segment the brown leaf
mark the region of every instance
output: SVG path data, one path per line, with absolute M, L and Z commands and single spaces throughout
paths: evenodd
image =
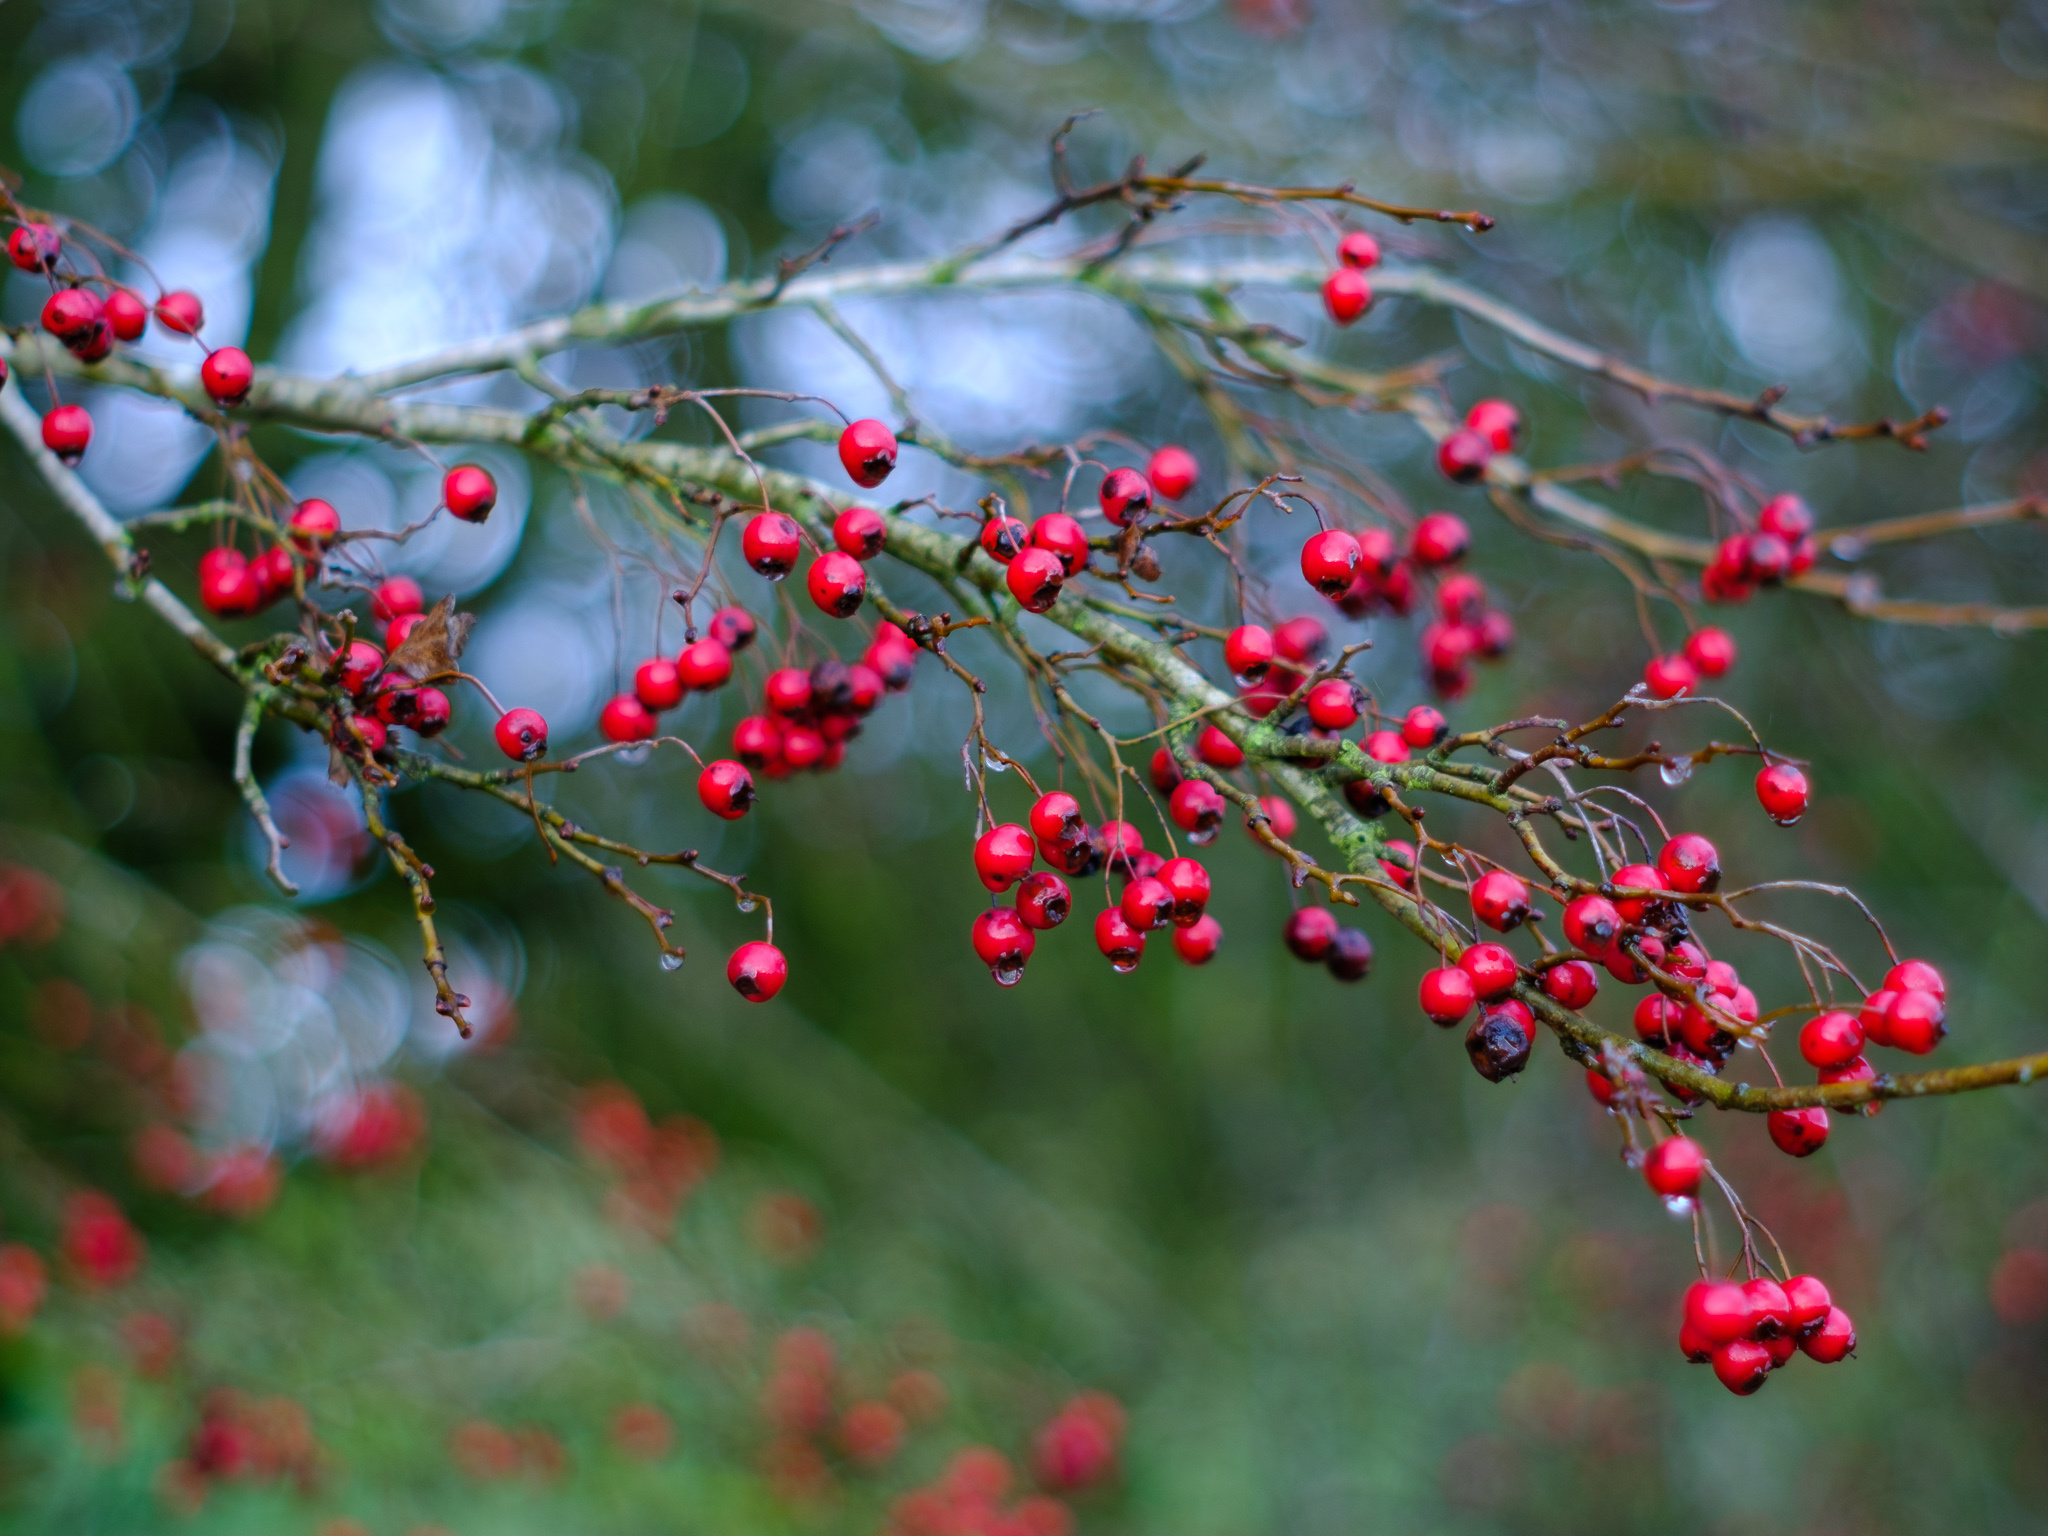
M 455 672 L 475 617 L 472 613 L 454 613 L 455 598 L 450 594 L 441 599 L 388 658 L 385 666 L 405 673 L 416 681 Z

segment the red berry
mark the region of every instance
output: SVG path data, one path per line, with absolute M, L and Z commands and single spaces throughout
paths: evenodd
M 719 759 L 708 763 L 700 773 L 697 784 L 699 798 L 706 808 L 722 819 L 735 820 L 745 815 L 755 801 L 756 791 L 752 775 L 744 764 L 728 759 Z
M 1333 937 L 1331 947 L 1324 959 L 1324 965 L 1333 977 L 1341 982 L 1352 983 L 1365 979 L 1370 972 L 1374 957 L 1374 950 L 1368 935 L 1357 929 L 1340 925 Z
M 860 561 L 870 560 L 881 552 L 886 538 L 886 527 L 880 515 L 870 508 L 856 505 L 847 507 L 838 514 L 833 523 L 834 542 L 840 551 Z
M 1167 926 L 1171 922 L 1175 905 L 1174 893 L 1163 881 L 1155 877 L 1142 877 L 1131 880 L 1121 899 L 1121 911 L 1127 923 L 1140 933 Z
M 764 768 L 781 757 L 782 728 L 779 722 L 768 716 L 744 716 L 735 726 L 732 739 L 734 752 L 750 768 Z
M 1815 516 L 1809 506 L 1797 494 L 1781 493 L 1765 502 L 1759 511 L 1759 529 L 1780 539 L 1789 545 L 1797 543 L 1812 532 L 1816 524 Z
M 760 940 L 741 945 L 730 957 L 726 971 L 728 981 L 741 996 L 752 1002 L 764 1002 L 773 998 L 781 989 L 787 978 L 787 964 L 783 953 L 773 945 Z
M 25 272 L 46 272 L 52 270 L 62 247 L 62 240 L 56 230 L 49 225 L 37 223 L 24 223 L 11 232 L 8 242 L 8 255 L 14 266 Z
M 414 702 L 409 725 L 421 737 L 436 737 L 452 719 L 452 705 L 446 694 L 434 687 L 423 687 L 414 691 Z
M 1438 610 L 1447 625 L 1463 624 L 1475 619 L 1483 608 L 1485 599 L 1485 587 L 1480 578 L 1468 572 L 1462 572 L 1446 577 L 1440 584 L 1437 591 Z
M 1274 648 L 1277 657 L 1304 670 L 1321 659 L 1328 645 L 1328 636 L 1324 625 L 1313 617 L 1304 615 L 1287 621 L 1273 631 Z
M 464 463 L 449 470 L 443 481 L 443 502 L 453 516 L 465 521 L 483 523 L 496 505 L 498 490 L 494 477 L 483 467 Z
M 1449 729 L 1443 715 L 1432 706 L 1418 705 L 1408 711 L 1402 722 L 1400 734 L 1405 744 L 1417 750 L 1426 750 L 1437 745 L 1448 735 Z
M 1643 674 L 1644 685 L 1652 696 L 1661 700 L 1677 698 L 1691 693 L 1697 686 L 1699 680 L 1697 669 L 1682 655 L 1672 654 L 1652 658 L 1645 666 Z
M 1328 529 L 1311 536 L 1302 547 L 1300 559 L 1301 570 L 1308 583 L 1326 597 L 1339 597 L 1350 587 L 1362 557 L 1358 541 L 1351 534 L 1338 529 Z
M 1126 974 L 1135 969 L 1142 958 L 1146 934 L 1129 923 L 1119 907 L 1111 907 L 1098 914 L 1095 925 L 1095 936 L 1098 949 L 1110 960 L 1113 970 L 1120 974 Z
M 1615 1084 L 1604 1071 L 1596 1068 L 1588 1068 L 1585 1075 L 1588 1091 L 1602 1108 L 1611 1108 L 1618 1092 Z M 1682 1325 L 1681 1336 L 1681 1347 L 1690 1357 L 1691 1351 L 1685 1348 L 1685 1341 L 1690 1331 Z M 1703 1353 L 1699 1358 L 1705 1358 Z
M 1160 869 L 1157 878 L 1171 893 L 1173 900 L 1171 920 L 1175 927 L 1188 928 L 1201 919 L 1211 892 L 1211 880 L 1205 868 L 1196 860 L 1183 856 L 1168 860 Z
M 548 745 L 546 721 L 537 711 L 524 707 L 508 710 L 498 718 L 494 731 L 496 742 L 505 755 L 518 762 L 530 762 L 545 755 Z
M 1004 892 L 1031 870 L 1035 856 L 1035 845 L 1030 834 L 1024 827 L 1014 824 L 1000 824 L 983 833 L 974 846 L 973 859 L 977 874 L 984 886 L 992 892 Z
M 1529 914 L 1529 892 L 1525 882 L 1508 872 L 1495 870 L 1481 876 L 1471 886 L 1471 899 L 1474 912 L 1481 922 L 1497 931 L 1509 931 L 1526 920 Z
M 1887 974 L 1882 985 L 1885 989 L 1898 992 L 1911 991 L 1926 992 L 1945 1002 L 1945 983 L 1939 971 L 1927 962 L 1916 960 L 1908 960 L 1895 965 Z
M 1778 1148 L 1793 1157 L 1805 1157 L 1818 1150 L 1825 1142 L 1829 1133 L 1829 1120 L 1825 1107 L 1813 1106 L 1788 1110 L 1772 1111 L 1767 1117 L 1767 1128 L 1771 1138 Z
M 1214 725 L 1205 725 L 1196 740 L 1196 752 L 1201 761 L 1214 768 L 1228 770 L 1241 766 L 1245 760 L 1242 748 Z
M 374 754 L 384 749 L 388 740 L 387 728 L 381 720 L 369 715 L 356 715 L 347 720 L 347 727 L 367 753 Z
M 1599 956 L 1607 950 L 1620 931 L 1622 916 L 1613 903 L 1601 896 L 1589 894 L 1575 898 L 1565 906 L 1562 919 L 1563 932 L 1570 945 L 1586 954 Z
M 1067 514 L 1054 512 L 1040 517 L 1032 524 L 1030 542 L 1034 547 L 1051 552 L 1059 558 L 1063 576 L 1071 576 L 1085 568 L 1089 560 L 1090 550 L 1086 533 L 1075 519 Z
M 1081 825 L 1080 806 L 1073 796 L 1062 791 L 1053 791 L 1045 794 L 1033 805 L 1028 818 L 1031 830 L 1036 837 L 1045 840 L 1059 839 Z
M 1464 484 L 1475 483 L 1484 477 L 1494 448 L 1485 436 L 1469 429 L 1462 429 L 1451 433 L 1439 444 L 1436 459 L 1440 471 L 1454 482 Z
M 913 681 L 919 653 L 913 642 L 879 637 L 864 654 L 863 665 L 875 674 L 887 692 L 901 692 Z
M 210 612 L 221 617 L 246 617 L 260 610 L 263 596 L 260 580 L 245 556 L 230 547 L 208 551 L 201 559 L 198 570 L 200 602 Z M 381 665 L 382 655 L 378 652 L 377 663 Z M 354 693 L 358 683 L 348 689 Z
M 844 429 L 838 441 L 838 453 L 844 469 L 857 484 L 869 488 L 880 485 L 896 467 L 898 448 L 897 438 L 881 421 L 863 418 L 853 422 Z
M 1172 791 L 1169 801 L 1169 814 L 1172 820 L 1201 844 L 1211 841 L 1225 814 L 1226 804 L 1219 791 L 1204 780 L 1186 779 Z
M 216 404 L 226 408 L 238 405 L 246 399 L 253 381 L 253 365 L 246 352 L 236 347 L 223 347 L 211 352 L 202 364 L 200 375 L 203 387 Z
M 1818 1067 L 1840 1066 L 1854 1060 L 1861 1054 L 1865 1040 L 1865 1030 L 1854 1015 L 1839 1010 L 1823 1013 L 1808 1021 L 1800 1030 L 1798 1044 L 1801 1055 L 1809 1064 Z
M 1689 1286 L 1684 1299 L 1684 1321 L 1694 1332 L 1715 1347 L 1744 1338 L 1749 1330 L 1752 1312 L 1750 1301 L 1742 1286 L 1729 1282 L 1701 1281 Z
M 1259 805 L 1268 822 L 1271 833 L 1283 841 L 1290 839 L 1296 831 L 1298 823 L 1295 811 L 1291 802 L 1280 796 L 1268 796 L 1260 798 Z M 1199 843 L 1201 839 L 1192 837 L 1190 840 Z
M 1347 231 L 1340 240 L 1338 247 L 1338 257 L 1342 265 L 1363 270 L 1369 270 L 1378 264 L 1382 256 L 1378 241 L 1365 231 Z
M 1927 1054 L 1936 1048 L 1945 1033 L 1945 1007 L 1941 999 L 1931 992 L 1907 990 L 1896 994 L 1886 1011 L 1886 1032 L 1890 1046 L 1916 1054 Z
M 811 566 L 807 578 L 809 595 L 820 611 L 837 618 L 847 618 L 859 609 L 866 593 L 866 575 L 861 563 L 851 555 L 836 550 L 821 555 Z
M 101 323 L 104 317 L 104 306 L 96 294 L 86 288 L 64 288 L 53 293 L 45 303 L 41 312 L 41 324 L 46 331 L 67 343 L 86 334 Z
M 710 691 L 718 689 L 730 678 L 733 667 L 732 653 L 726 644 L 708 635 L 682 648 L 676 659 L 675 666 L 680 683 L 687 691 Z M 808 701 L 808 677 L 806 673 L 805 700 Z
M 1171 935 L 1176 952 L 1182 960 L 1191 965 L 1204 965 L 1218 952 L 1223 936 L 1223 929 L 1213 916 L 1205 915 L 1189 926 L 1176 928 Z
M 992 559 L 1007 565 L 1030 544 L 1029 531 L 1021 521 L 1007 516 L 996 516 L 983 523 L 979 538 L 980 546 Z
M 1445 1027 L 1453 1026 L 1470 1011 L 1477 999 L 1476 989 L 1469 974 L 1458 966 L 1446 966 L 1428 971 L 1422 979 L 1419 989 L 1419 1001 L 1424 1012 L 1433 1022 Z
M 1390 730 L 1381 730 L 1370 733 L 1360 744 L 1366 756 L 1376 762 L 1391 765 L 1409 761 L 1409 746 L 1402 733 Z
M 1149 776 L 1156 790 L 1170 796 L 1183 777 L 1170 749 L 1161 746 L 1153 752 L 1149 764 Z
M 1507 614 L 1498 610 L 1489 610 L 1481 615 L 1476 628 L 1479 656 L 1488 660 L 1498 659 L 1506 654 L 1512 647 L 1515 637 L 1513 621 Z
M 1745 1339 L 1738 1339 L 1718 1346 L 1713 1352 L 1712 1365 L 1717 1379 L 1735 1395 L 1746 1396 L 1755 1393 L 1765 1381 L 1772 1364 L 1771 1352 L 1765 1345 Z
M 93 423 L 84 407 L 77 405 L 60 405 L 43 415 L 41 426 L 43 443 L 65 466 L 75 466 L 82 458 L 91 440 Z
M 1632 1012 L 1632 1024 L 1638 1036 L 1647 1042 L 1659 1043 L 1667 1046 L 1681 1038 L 1681 1027 L 1685 1014 L 1685 1006 L 1677 1000 L 1658 993 L 1653 993 L 1638 1001 Z
M 1788 573 L 1793 557 L 1790 543 L 1772 534 L 1761 532 L 1749 536 L 1745 549 L 1744 577 L 1761 584 L 1775 584 Z
M 109 293 L 104 303 L 105 317 L 117 339 L 124 342 L 133 342 L 142 336 L 146 328 L 149 311 L 147 305 L 133 291 L 123 288 L 116 288 Z
M 1116 526 L 1126 526 L 1142 517 L 1151 507 L 1153 487 L 1145 476 L 1133 468 L 1117 468 L 1106 474 L 1099 488 L 1098 499 L 1105 518 Z
M 1359 717 L 1359 703 L 1355 685 L 1347 679 L 1331 677 L 1309 689 L 1306 699 L 1307 710 L 1312 722 L 1321 729 L 1341 731 L 1355 723 Z
M 707 635 L 733 653 L 737 653 L 751 644 L 757 633 L 757 625 L 752 615 L 742 608 L 726 607 L 715 612 L 706 629 Z
M 1809 801 L 1809 783 L 1803 771 L 1788 763 L 1769 764 L 1758 772 L 1755 782 L 1756 792 L 1760 803 L 1775 823 L 1788 826 L 1794 824 L 1805 814 Z
M 1562 1006 L 1571 1009 L 1584 1009 L 1598 993 L 1597 973 L 1588 961 L 1572 960 L 1553 965 L 1543 973 L 1542 986 L 1545 993 Z
M 1816 1276 L 1793 1276 L 1783 1284 L 1788 1304 L 1787 1321 L 1794 1334 L 1809 1332 L 1823 1322 L 1832 1306 L 1831 1296 L 1826 1286 Z
M 1484 399 L 1474 404 L 1466 415 L 1465 426 L 1483 437 L 1496 453 L 1512 452 L 1518 440 L 1522 423 L 1519 411 L 1512 403 L 1498 399 Z
M 1019 913 L 1009 908 L 997 907 L 979 913 L 973 923 L 971 937 L 976 954 L 989 968 L 995 980 L 1003 986 L 1016 985 L 1035 947 L 1037 935 Z
M 259 608 L 266 607 L 292 590 L 295 569 L 290 552 L 283 544 L 277 544 L 264 551 L 250 562 L 250 569 L 257 582 L 259 590 Z
M 1027 612 L 1042 613 L 1050 609 L 1058 599 L 1066 572 L 1060 557 L 1050 550 L 1034 546 L 1021 552 L 1008 566 L 1006 580 L 1009 590 Z
M 1199 465 L 1189 450 L 1175 445 L 1160 447 L 1152 456 L 1147 467 L 1146 476 L 1157 494 L 1169 500 L 1179 500 L 1195 485 L 1199 477 Z
M 1644 1159 L 1643 1172 L 1646 1182 L 1655 1193 L 1667 1199 L 1688 1198 L 1696 1194 L 1707 1167 L 1707 1158 L 1699 1144 L 1688 1137 L 1674 1135 L 1654 1146 Z
M 380 583 L 371 594 L 372 616 L 386 623 L 401 616 L 422 614 L 424 607 L 424 596 L 417 582 L 406 576 L 392 576 Z
M 1461 624 L 1433 623 L 1424 627 L 1419 643 L 1426 667 L 1434 677 L 1443 677 L 1459 673 L 1478 649 L 1479 635 L 1474 628 Z
M 1624 866 L 1615 871 L 1610 884 L 1618 891 L 1629 890 L 1667 891 L 1671 886 L 1660 870 L 1650 865 L 1633 864 Z M 1625 923 L 1640 923 L 1658 903 L 1652 898 L 1628 898 L 1617 896 L 1614 906 Z
M 1736 643 L 1726 630 L 1708 626 L 1689 635 L 1684 647 L 1684 657 L 1703 678 L 1719 678 L 1731 669 L 1739 655 Z
M 608 700 L 600 713 L 599 726 L 601 733 L 609 740 L 615 742 L 629 742 L 649 739 L 656 733 L 657 727 L 653 714 L 633 693 L 621 693 Z
M 1689 894 L 1708 893 L 1716 889 L 1721 880 L 1718 852 L 1710 841 L 1697 834 L 1686 833 L 1670 839 L 1659 852 L 1656 865 L 1671 890 Z
M 1864 1057 L 1860 1056 L 1853 1061 L 1836 1067 L 1818 1069 L 1816 1074 L 1818 1082 L 1823 1085 L 1832 1085 L 1842 1083 L 1860 1083 L 1874 1081 L 1877 1075 L 1874 1066 Z M 1875 1106 L 1865 1106 L 1864 1113 L 1875 1113 Z
M 297 505 L 288 522 L 288 530 L 295 544 L 303 551 L 323 550 L 331 546 L 340 532 L 340 517 L 335 508 L 323 499 L 311 498 Z
M 1323 961 L 1329 954 L 1340 926 L 1336 918 L 1326 907 L 1303 907 L 1291 913 L 1283 929 L 1283 943 L 1296 958 L 1313 963 Z
M 1810 1358 L 1822 1364 L 1836 1363 L 1854 1353 L 1857 1341 L 1853 1323 L 1848 1314 L 1838 1307 L 1830 1305 L 1822 1321 L 1800 1337 L 1799 1347 Z
M 1412 892 L 1415 888 L 1415 849 L 1410 843 L 1398 840 L 1389 840 L 1385 845 L 1386 852 L 1377 862 L 1392 884 L 1403 890 Z
M 1371 285 L 1361 270 L 1346 265 L 1332 272 L 1323 285 L 1322 294 L 1327 312 L 1335 323 L 1347 327 L 1365 313 L 1372 300 Z
M 1055 927 L 1064 922 L 1071 910 L 1071 897 L 1068 886 L 1059 875 L 1046 871 L 1035 871 L 1020 881 L 1016 889 L 1016 910 L 1021 919 L 1032 928 L 1043 930 Z
M 686 692 L 676 664 L 658 657 L 642 662 L 634 674 L 634 692 L 641 703 L 650 711 L 660 711 L 672 708 L 678 705 Z
M 165 329 L 180 335 L 196 335 L 204 326 L 204 308 L 198 296 L 186 290 L 178 290 L 161 295 L 154 308 L 157 320 Z
M 742 556 L 754 571 L 772 581 L 781 581 L 794 569 L 801 547 L 801 534 L 795 521 L 782 513 L 765 512 L 754 515 L 748 522 L 742 536 Z
M 1255 683 L 1267 675 L 1275 656 L 1274 636 L 1262 626 L 1246 624 L 1233 629 L 1225 640 L 1224 657 L 1227 669 L 1236 680 L 1244 684 Z
M 1475 995 L 1482 1002 L 1494 1000 L 1504 996 L 1513 989 L 1519 975 L 1518 964 L 1512 952 L 1502 945 L 1490 943 L 1480 943 L 1469 946 L 1459 958 L 1458 965 L 1470 977 Z

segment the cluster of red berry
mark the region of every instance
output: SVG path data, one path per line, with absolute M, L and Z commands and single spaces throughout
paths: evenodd
M 1338 247 L 1339 265 L 1327 277 L 1322 287 L 1324 305 L 1332 321 L 1341 326 L 1350 326 L 1370 308 L 1373 296 L 1367 273 L 1379 263 L 1381 256 L 1379 244 L 1371 235 L 1361 231 L 1348 231 L 1341 237 Z
M 1746 602 L 1759 587 L 1775 585 L 1809 571 L 1816 558 L 1815 516 L 1804 500 L 1793 493 L 1782 493 L 1767 500 L 1759 510 L 1756 528 L 1726 537 L 1701 575 L 1701 592 L 1710 603 Z M 1734 639 L 1716 626 L 1694 631 L 1680 652 L 1655 656 L 1644 666 L 1644 687 L 1659 700 L 1691 695 L 1703 680 L 1721 677 L 1733 666 L 1737 655 Z

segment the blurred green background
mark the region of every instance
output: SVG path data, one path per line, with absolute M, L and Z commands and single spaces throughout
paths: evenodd
M 1829 1371 L 1800 1362 L 1746 1401 L 1681 1362 L 1672 1342 L 1689 1241 L 1627 1171 L 1575 1068 L 1547 1045 L 1512 1085 L 1484 1084 L 1411 1002 L 1425 956 L 1371 916 L 1379 968 L 1355 988 L 1286 957 L 1281 872 L 1233 827 L 1213 850 L 1225 951 L 1198 973 L 1162 954 L 1117 978 L 1076 930 L 1051 935 L 1014 992 L 990 986 L 968 948 L 972 806 L 957 777 L 966 701 L 932 666 L 878 712 L 836 776 L 786 781 L 738 828 L 705 829 L 684 773 L 660 759 L 562 783 L 569 814 L 751 874 L 773 896 L 793 979 L 771 1007 L 743 1005 L 714 972 L 751 927 L 716 888 L 645 873 L 693 960 L 662 973 L 638 922 L 500 818 L 435 790 L 401 793 L 393 814 L 433 866 L 459 975 L 494 1026 L 484 1048 L 457 1051 L 426 1003 L 399 884 L 352 847 L 295 732 L 265 729 L 258 771 L 328 818 L 335 853 L 295 907 L 267 889 L 228 774 L 238 701 L 144 613 L 113 601 L 106 566 L 15 458 L 0 488 L 0 856 L 63 887 L 62 934 L 0 951 L 0 1238 L 54 1250 L 68 1188 L 110 1191 L 149 1238 L 141 1275 L 105 1294 L 55 1266 L 49 1303 L 0 1353 L 0 1506 L 20 1531 L 311 1530 L 346 1517 L 375 1532 L 884 1529 L 888 1502 L 979 1441 L 1027 1463 L 1035 1431 L 1076 1390 L 1113 1392 L 1131 1414 L 1117 1474 L 1075 1500 L 1083 1531 L 2029 1532 L 2048 1527 L 2048 1182 L 2042 1101 L 2017 1089 L 1845 1118 L 1811 1161 L 1778 1157 L 1757 1120 L 1710 1120 L 1699 1132 L 1792 1251 L 1857 1317 L 1859 1357 Z M 32 202 L 88 217 L 201 289 L 254 355 L 325 368 L 400 357 L 581 301 L 757 272 L 869 207 L 884 215 L 837 263 L 947 249 L 1042 200 L 1045 134 L 1071 109 L 1101 106 L 1074 146 L 1084 174 L 1208 150 L 1219 172 L 1495 212 L 1492 234 L 1373 225 L 1395 256 L 1430 261 L 1664 372 L 1856 418 L 1947 404 L 1956 418 L 1923 456 L 1882 444 L 1803 454 L 1768 434 L 1636 403 L 1432 310 L 1390 302 L 1329 347 L 1367 367 L 1465 348 L 1451 392 L 1521 402 L 1536 464 L 1565 464 L 1683 437 L 1814 503 L 1826 525 L 2048 490 L 2040 371 L 2048 330 L 2048 12 L 2038 4 L 1335 4 L 1325 0 L 863 0 L 856 5 L 18 0 L 0 8 L 0 152 Z M 1744 657 L 1725 692 L 1781 749 L 1813 760 L 1817 807 L 1789 832 L 1759 815 L 1739 767 L 1643 792 L 1715 838 L 1738 877 L 1845 880 L 1951 982 L 1952 1062 L 2037 1050 L 2048 865 L 2040 641 L 1866 624 L 1785 594 L 1732 613 Z M 1111 426 L 1220 457 L 1194 403 L 1159 363 L 1105 352 L 1087 313 L 958 302 L 861 316 L 932 419 L 976 447 Z M 1452 718 L 1597 712 L 1647 655 L 1628 590 L 1601 562 L 1533 545 L 1458 492 L 1522 642 Z M 585 737 L 616 653 L 605 569 L 552 476 L 534 475 L 524 546 L 447 578 L 505 639 L 485 660 L 571 701 L 561 735 Z M 950 1401 L 880 1472 L 828 1455 L 828 1490 L 781 1464 L 760 1402 L 778 1332 L 802 1324 L 833 1337 L 847 1403 L 928 1368 Z M 615 1078 L 660 1116 L 707 1122 L 723 1155 L 653 1238 L 573 1131 L 578 1091 Z M 882 403 L 824 332 L 766 325 L 572 360 L 571 379 L 770 383 Z M 290 1176 L 245 1220 L 147 1190 L 131 1138 L 197 1094 L 214 1135 L 276 1141 Z M 362 1176 L 303 1159 L 306 1106 L 366 1062 L 418 1090 L 431 1128 L 423 1151 Z M 288 1475 L 177 1481 L 214 1389 L 300 1403 L 322 1451 Z M 2038 601 L 2048 542 L 2023 524 L 1900 552 L 1882 571 L 1901 594 Z M 124 513 L 211 493 L 213 471 L 173 422 L 141 412 L 112 426 L 98 489 Z M 297 485 L 404 503 L 404 467 L 268 428 L 258 442 Z M 1312 430 L 1425 505 L 1443 493 L 1404 422 L 1344 416 Z M 449 1437 L 476 1419 L 546 1433 L 509 1477 L 463 1470 Z M 209 964 L 240 966 L 246 1004 L 187 1076 Z M 1420 698 L 1408 626 L 1390 625 L 1368 661 L 1388 703 Z M 650 1462 L 621 1448 L 614 1413 L 642 1401 L 675 1422 L 674 1449 Z M 1788 896 L 1786 918 L 1876 964 L 1848 908 Z M 168 1376 L 144 1373 L 132 1348 L 136 1311 L 170 1318 L 184 1343 Z M 1770 946 L 1728 944 L 1768 1009 L 1798 982 Z M 1626 489 L 1618 504 L 1690 531 L 1697 512 L 1669 488 Z M 1013 751 L 1035 739 L 1013 689 L 991 719 Z M 205 541 L 151 542 L 175 585 Z M 1313 311 L 1253 298 L 1260 316 L 1313 328 Z M 5 319 L 29 321 L 37 296 L 11 277 Z M 330 971 L 285 975 L 308 934 Z M 991 678 L 1003 663 L 969 635 L 957 652 Z M 279 1020 L 321 1018 L 324 1057 Z M 1251 248 L 1219 222 L 1210 254 Z

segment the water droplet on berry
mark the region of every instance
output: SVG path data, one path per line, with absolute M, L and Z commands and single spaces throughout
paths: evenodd
M 756 910 L 756 900 L 750 896 L 738 899 L 737 908 L 742 914 L 749 914 Z
M 646 762 L 652 757 L 654 748 L 651 743 L 642 742 L 623 748 L 613 755 L 616 762 L 628 766 L 637 766 Z
M 1117 974 L 1128 974 L 1136 970 L 1140 961 L 1137 957 L 1112 959 L 1111 964 L 1113 972 Z
M 1214 843 L 1221 831 L 1221 823 L 1215 826 L 1187 833 L 1187 840 L 1191 845 L 1200 847 Z
M 684 958 L 681 954 L 669 951 L 663 951 L 659 957 L 660 966 L 665 971 L 673 972 L 682 966 Z
M 1660 765 L 1659 776 L 1666 785 L 1675 787 L 1688 781 L 1694 772 L 1694 761 L 1688 756 Z
M 984 767 L 989 771 L 1000 773 L 1007 770 L 1008 765 L 985 750 L 983 756 Z
M 991 968 L 991 973 L 995 981 L 1001 986 L 1010 987 L 1017 985 L 1024 973 L 1023 967 L 1020 965 L 1013 967 L 996 966 Z
M 1803 819 L 1801 815 L 1786 817 L 1771 817 L 1775 824 L 1785 827 L 1790 827 L 1796 825 Z
M 1694 1207 L 1693 1198 L 1686 1196 L 1668 1196 L 1662 1200 L 1667 1211 L 1674 1217 L 1685 1218 L 1692 1214 Z

